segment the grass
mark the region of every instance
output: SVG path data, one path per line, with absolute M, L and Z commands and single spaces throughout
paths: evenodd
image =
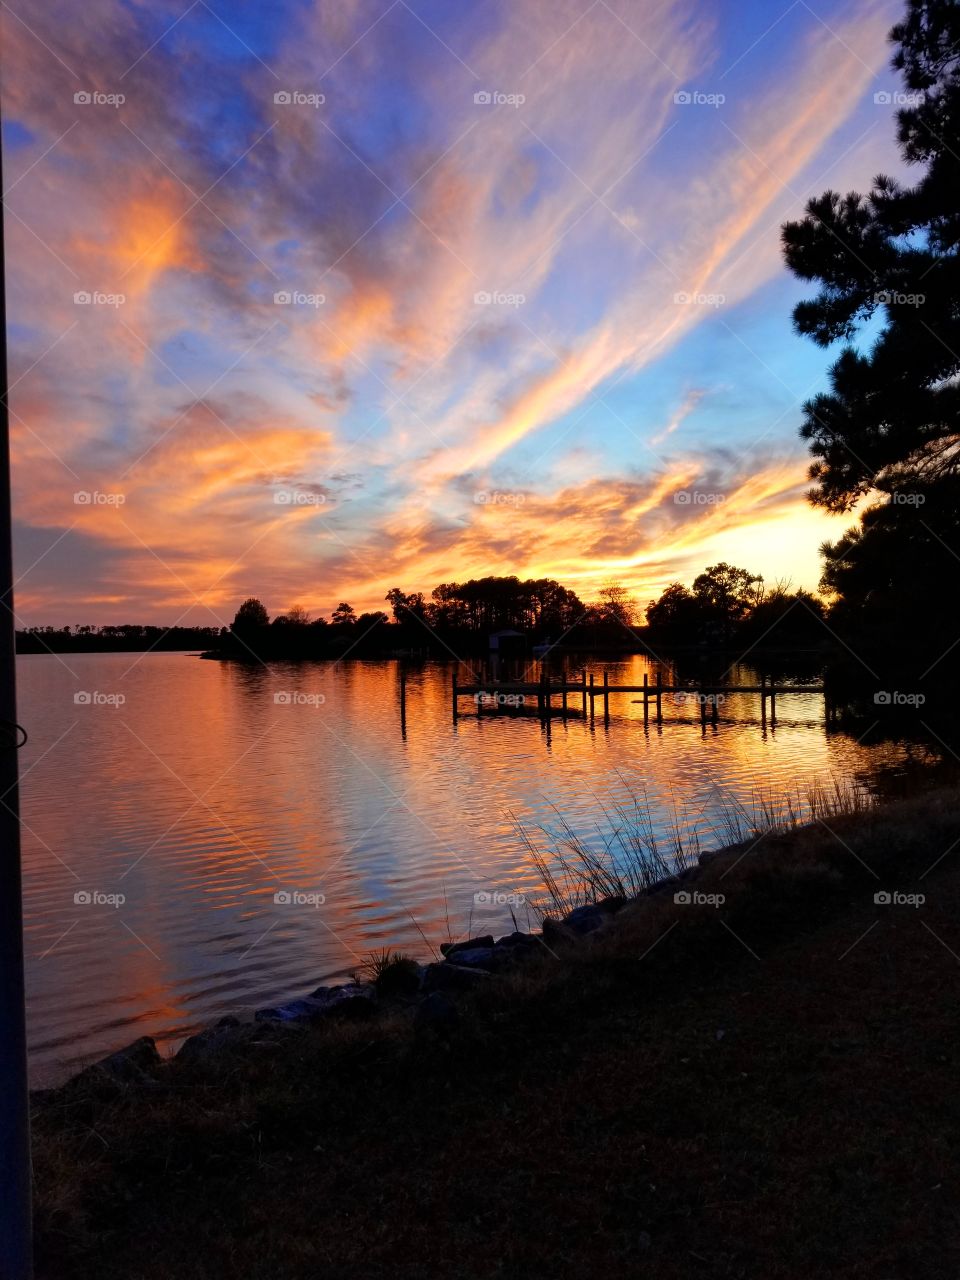
M 520 841 L 543 880 L 545 898 L 538 904 L 543 912 L 566 913 L 574 907 L 612 897 L 635 898 L 667 878 L 696 866 L 702 852 L 699 825 L 704 815 L 681 811 L 675 803 L 666 840 L 658 834 L 649 798 L 634 791 L 624 777 L 620 779 L 629 799 L 615 804 L 606 816 L 606 827 L 598 828 L 596 845 L 577 832 L 555 805 L 556 822 L 552 828 L 542 825 L 535 832 L 514 818 Z M 874 802 L 866 793 L 835 776 L 828 782 L 816 779 L 803 794 L 777 794 L 761 788 L 754 790 L 749 807 L 733 796 L 719 795 L 719 828 L 723 845 L 731 847 L 796 830 L 808 823 L 854 817 L 866 813 Z
M 631 905 L 588 941 L 546 954 L 466 1000 L 460 1028 L 449 1036 L 413 1033 L 409 1011 L 372 1024 L 288 1030 L 258 1026 L 234 1050 L 208 1062 L 176 1063 L 158 1072 L 155 1087 L 98 1094 L 68 1088 L 37 1099 L 34 1118 L 39 1277 L 137 1280 L 284 1277 L 556 1277 L 609 1271 L 667 1279 L 817 1276 L 848 1280 L 955 1275 L 960 1263 L 960 1101 L 955 1086 L 960 1030 L 955 1014 L 960 950 L 960 845 L 960 792 L 946 789 L 880 808 L 828 806 L 812 826 L 761 830 L 705 864 L 696 888 L 724 900 L 720 906 L 675 903 L 670 892 Z M 924 893 L 922 907 L 874 904 L 877 890 Z M 590 872 L 571 850 L 573 874 Z

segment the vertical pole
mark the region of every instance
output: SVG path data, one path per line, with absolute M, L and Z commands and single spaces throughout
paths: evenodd
M 595 678 L 594 673 L 591 673 L 589 679 L 590 714 L 591 723 L 593 722 L 595 710 Z
M 698 694 L 700 705 L 700 718 L 702 730 L 706 728 L 706 694 L 701 684 Z
M 771 713 L 770 717 L 772 726 L 776 723 L 776 696 L 774 682 L 771 677 L 770 688 L 770 709 Z
M 13 593 L 10 462 L 5 290 L 2 230 L 0 226 L 0 1188 L 0 1272 L 5 1280 L 28 1280 L 32 1273 L 31 1188 L 30 1143 L 26 1057 L 21 865 L 17 751 L 18 747 L 15 677 L 15 617 Z M 0 169 L 2 173 L 2 147 L 0 143 Z
M 452 674 L 452 718 L 455 724 L 458 719 L 458 691 L 457 672 L 455 667 Z M 478 709 L 480 704 L 478 700 Z
M 658 725 L 662 723 L 662 673 L 658 667 L 656 682 L 656 713 Z
M 584 667 L 582 674 L 582 693 L 581 697 L 582 701 L 582 710 L 584 717 L 586 717 L 587 705 L 587 691 L 586 693 L 587 676 L 586 667 Z
M 649 674 L 645 672 L 643 678 L 643 708 L 644 726 L 647 727 L 649 714 L 648 704 L 649 690 Z
M 761 674 L 761 683 L 760 687 L 761 695 L 761 727 L 765 732 L 766 726 L 766 676 Z
M 604 717 L 605 723 L 609 723 L 609 672 L 608 668 L 604 668 L 603 698 L 604 704 Z

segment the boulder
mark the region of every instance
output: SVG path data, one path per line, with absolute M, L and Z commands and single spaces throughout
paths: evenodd
M 80 1072 L 70 1083 L 109 1092 L 135 1085 L 157 1086 L 158 1082 L 154 1073 L 156 1068 L 163 1064 L 153 1037 L 143 1036 L 128 1046 L 115 1052 Z
M 460 952 L 478 948 L 489 948 L 494 946 L 493 936 L 488 934 L 456 943 L 440 943 L 441 954 L 448 959 Z
M 565 917 L 562 923 L 569 929 L 581 936 L 592 932 L 603 927 L 611 916 L 597 905 L 588 904 L 576 908 Z
M 458 950 L 445 962 L 468 968 L 493 971 L 508 958 L 505 952 L 498 954 L 492 943 L 491 945 Z

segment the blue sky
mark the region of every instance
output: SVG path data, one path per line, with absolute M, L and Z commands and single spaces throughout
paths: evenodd
M 819 577 L 817 546 L 845 525 L 806 504 L 805 450 L 797 435 L 803 401 L 822 388 L 831 356 L 791 332 L 790 309 L 810 292 L 782 268 L 778 226 L 826 187 L 863 190 L 877 172 L 899 172 L 892 106 L 874 97 L 897 89 L 886 37 L 899 3 L 648 3 L 644 0 L 512 0 L 512 4 L 407 2 L 150 4 L 54 0 L 41 11 L 5 9 L 5 142 L 18 605 L 21 622 L 228 621 L 242 597 L 258 594 L 274 613 L 296 604 L 327 614 L 341 598 L 374 609 L 391 585 L 414 591 L 488 572 L 557 577 L 589 599 L 608 581 L 625 582 L 641 602 L 721 558 L 812 588 Z

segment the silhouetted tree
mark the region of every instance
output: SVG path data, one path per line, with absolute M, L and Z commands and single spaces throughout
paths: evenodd
M 256 631 L 269 625 L 269 616 L 266 609 L 258 598 L 247 598 L 239 607 L 232 623 L 232 630 L 238 634 L 245 634 Z
M 334 625 L 341 626 L 351 626 L 355 624 L 356 620 L 356 615 L 354 609 L 349 603 L 341 602 L 333 612 L 331 620 Z
M 898 112 L 900 150 L 908 163 L 926 167 L 915 187 L 904 188 L 881 174 L 869 195 L 827 193 L 809 202 L 805 219 L 783 226 L 785 260 L 798 277 L 821 282 L 820 295 L 795 307 L 796 328 L 825 347 L 839 339 L 851 340 L 878 311 L 884 326 L 866 353 L 847 345 L 831 369 L 831 390 L 806 404 L 803 432 L 817 461 L 811 466 L 814 502 L 843 512 L 872 488 L 889 491 L 956 473 L 960 459 L 960 309 L 956 305 L 960 281 L 960 6 L 947 0 L 910 0 L 906 20 L 890 32 L 899 47 L 893 61 L 916 101 Z
M 630 628 L 635 620 L 637 609 L 636 602 L 627 589 L 620 584 L 608 584 L 599 590 L 600 602 L 597 609 L 600 620 Z

